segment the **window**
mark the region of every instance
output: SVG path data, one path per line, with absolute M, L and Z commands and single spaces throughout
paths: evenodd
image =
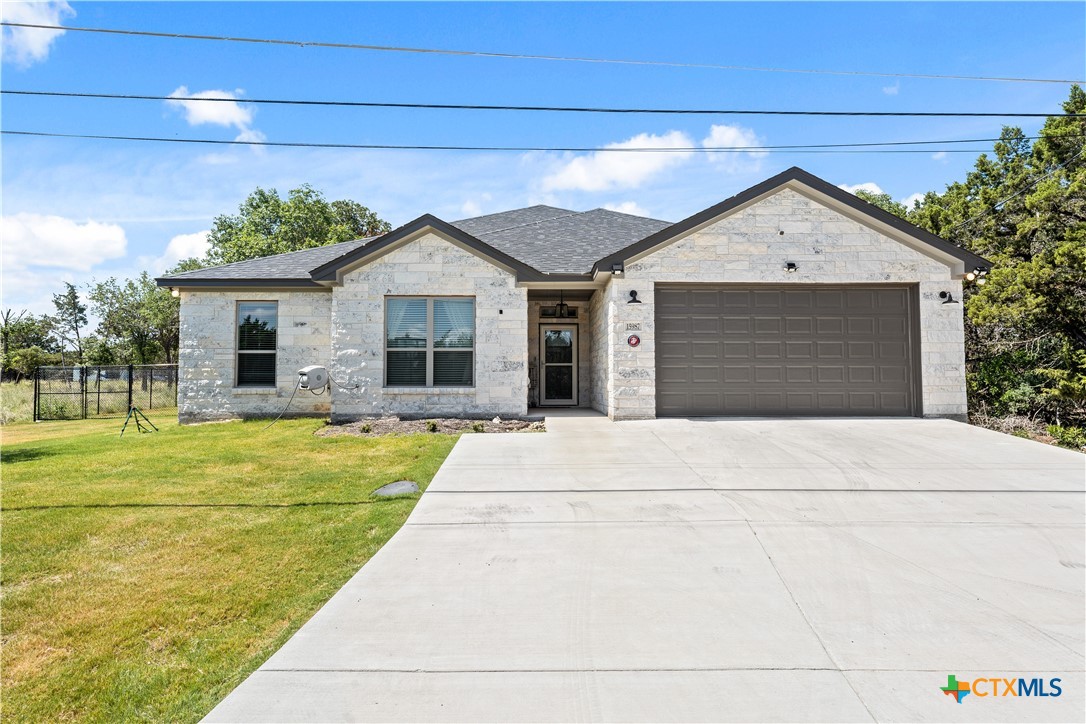
M 276 382 L 277 316 L 277 302 L 268 301 L 264 302 L 238 302 L 237 307 L 237 362 L 236 387 L 274 387 Z
M 474 382 L 474 321 L 475 299 L 469 298 L 387 297 L 386 302 L 386 386 L 434 387 L 449 386 L 472 386 Z

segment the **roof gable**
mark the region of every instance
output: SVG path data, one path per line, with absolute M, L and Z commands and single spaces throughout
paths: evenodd
M 312 279 L 319 282 L 338 282 L 344 273 L 397 247 L 402 243 L 407 243 L 428 230 L 432 230 L 440 235 L 499 266 L 513 272 L 519 281 L 545 279 L 542 273 L 471 235 L 430 214 L 426 214 L 370 242 L 317 267 L 311 271 Z
M 990 267 L 989 261 L 877 207 L 842 189 L 797 167 L 793 167 L 719 203 L 655 233 L 597 261 L 592 272 L 611 269 L 613 265 L 622 264 L 644 256 L 771 195 L 784 188 L 790 188 L 902 243 L 948 264 L 957 275 L 977 267 Z

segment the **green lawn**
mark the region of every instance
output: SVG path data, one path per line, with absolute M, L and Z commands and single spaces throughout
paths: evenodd
M 118 435 L 121 419 L 10 425 L 2 428 L 2 651 L 0 665 L 4 717 L 7 721 L 106 720 L 196 721 L 284 642 L 403 524 L 418 496 L 378 501 L 369 496 L 376 487 L 404 477 L 427 484 L 455 442 L 455 436 L 430 434 L 368 439 L 312 436 L 323 423 L 315 420 L 283 420 L 265 432 L 263 422 L 236 422 L 180 427 L 171 414 L 152 414 L 160 433 Z

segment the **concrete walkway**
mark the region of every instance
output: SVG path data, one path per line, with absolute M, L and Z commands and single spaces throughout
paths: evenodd
M 549 418 L 547 434 L 464 435 L 399 533 L 281 649 L 207 717 L 219 721 L 1082 721 L 1085 703 L 1084 455 L 952 422 L 916 419 L 655 421 L 612 424 L 602 417 L 566 415 Z M 980 678 L 1061 678 L 1060 698 L 969 696 L 960 705 L 940 690 L 952 673 L 962 682 Z

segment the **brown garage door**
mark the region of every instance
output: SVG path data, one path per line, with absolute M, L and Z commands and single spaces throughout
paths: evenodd
M 912 415 L 916 412 L 915 349 L 913 326 L 914 290 L 908 287 L 860 286 L 835 287 L 711 286 L 657 287 L 655 294 L 657 415 L 661 416 L 824 415 Z

